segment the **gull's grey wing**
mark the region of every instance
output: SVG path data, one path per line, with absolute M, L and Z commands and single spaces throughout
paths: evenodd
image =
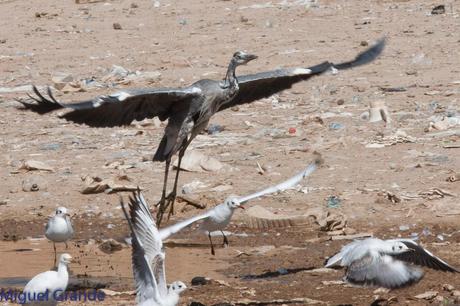
M 68 229 L 72 236 L 73 236 L 74 232 L 74 230 L 72 224 L 72 223 L 69 216 L 67 215 L 66 214 L 65 218 L 67 226 Z
M 193 217 L 166 227 L 159 229 L 159 235 L 162 240 L 164 240 L 168 238 L 172 235 L 180 231 L 186 227 L 200 220 L 202 220 L 208 217 L 212 209 L 205 213 Z
M 395 260 L 390 256 L 382 254 L 382 256 L 373 256 L 370 254 L 362 257 L 358 260 L 352 262 L 347 268 L 345 276 L 345 280 L 351 283 L 361 285 L 378 286 L 392 289 L 402 287 L 418 281 L 423 277 L 423 271 L 413 266 L 407 265 L 401 261 Z
M 128 125 L 135 120 L 140 121 L 147 118 L 158 117 L 161 121 L 165 120 L 171 116 L 182 112 L 187 113 L 193 99 L 201 94 L 201 89 L 196 87 L 178 88 L 140 89 L 125 90 L 109 95 L 98 96 L 93 99 L 75 103 L 65 104 L 57 101 L 52 94 L 48 87 L 48 98 L 41 94 L 35 86 L 32 87 L 36 97 L 29 95 L 29 97 L 36 102 L 17 101 L 23 104 L 24 108 L 40 114 L 44 114 L 54 110 L 64 108 L 72 110 L 60 116 L 66 120 L 81 124 L 85 124 L 92 127 L 110 127 Z
M 369 63 L 378 57 L 384 49 L 385 43 L 385 38 L 379 40 L 376 44 L 358 55 L 354 60 L 341 63 L 336 65 L 327 61 L 317 65 L 307 68 L 288 68 L 241 76 L 237 77 L 239 88 L 238 94 L 231 100 L 220 107 L 219 111 L 226 109 L 233 106 L 252 102 L 264 98 L 266 98 L 278 92 L 291 88 L 294 84 L 308 79 L 316 75 L 322 74 L 332 67 L 339 69 L 348 69 Z
M 399 241 L 405 244 L 410 250 L 406 252 L 399 254 L 391 256 L 399 260 L 403 261 L 417 265 L 424 266 L 437 270 L 460 273 L 460 271 L 434 255 L 430 252 L 413 241 L 409 239 L 396 239 L 396 241 Z
M 160 238 L 153 218 L 149 210 L 148 205 L 139 190 L 134 192 L 130 198 L 129 209 L 130 207 L 129 215 L 125 212 L 123 204 L 122 206 L 131 228 L 133 249 L 132 253 L 133 267 L 133 271 L 136 284 L 136 290 L 139 303 L 149 299 L 153 299 L 159 303 L 161 302 L 162 298 L 166 296 L 167 292 L 166 282 L 164 272 L 164 255 L 162 242 Z
M 322 158 L 318 155 L 312 163 L 311 163 L 302 171 L 289 179 L 274 186 L 269 187 L 257 192 L 243 197 L 239 197 L 238 200 L 241 204 L 255 198 L 257 198 L 271 193 L 280 192 L 293 187 L 297 185 L 301 180 L 313 173 L 322 162 Z

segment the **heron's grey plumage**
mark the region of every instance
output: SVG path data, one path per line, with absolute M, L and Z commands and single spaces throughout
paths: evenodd
M 347 69 L 366 64 L 377 58 L 384 48 L 385 40 L 381 39 L 373 46 L 358 55 L 354 60 L 337 64 L 326 62 L 307 68 L 288 68 L 240 76 L 235 75 L 236 67 L 246 63 L 258 57 L 254 55 L 239 51 L 234 54 L 228 67 L 226 75 L 223 81 L 210 80 L 206 79 L 200 80 L 185 88 L 167 88 L 159 89 L 127 90 L 106 96 L 99 96 L 91 100 L 70 104 L 64 104 L 57 101 L 48 88 L 48 98 L 44 97 L 34 86 L 34 91 L 37 97 L 30 96 L 36 103 L 20 101 L 26 109 L 42 114 L 61 108 L 66 108 L 72 110 L 62 115 L 63 119 L 95 127 L 110 127 L 127 125 L 136 120 L 157 117 L 161 120 L 169 119 L 162 139 L 153 158 L 154 161 L 166 161 L 163 190 L 157 217 L 158 225 L 167 206 L 173 203 L 176 195 L 178 177 L 180 170 L 180 163 L 185 151 L 192 140 L 207 126 L 210 119 L 215 113 L 236 105 L 249 103 L 292 87 L 294 84 L 325 72 L 334 67 L 338 69 Z M 165 204 L 166 196 L 165 192 L 171 158 L 175 153 L 179 153 L 179 159 L 174 186 L 172 191 L 168 197 L 168 205 Z
M 396 288 L 406 286 L 419 281 L 423 276 L 423 271 L 417 266 L 425 266 L 434 269 L 449 272 L 460 272 L 410 239 L 399 239 L 383 240 L 375 238 L 368 238 L 354 241 L 342 247 L 340 252 L 328 259 L 325 266 L 330 267 L 339 266 L 346 267 L 345 280 L 351 283 L 362 285 L 379 286 L 390 288 Z
M 123 202 L 121 202 L 124 213 L 131 230 L 132 246 L 132 262 L 138 305 L 148 305 L 169 306 L 176 305 L 178 301 L 180 292 L 187 287 L 180 282 L 181 290 L 175 291 L 169 290 L 166 283 L 165 266 L 165 253 L 163 247 L 162 241 L 159 235 L 158 230 L 149 209 L 148 205 L 140 191 L 135 191 L 130 199 L 129 208 L 129 214 L 125 209 Z

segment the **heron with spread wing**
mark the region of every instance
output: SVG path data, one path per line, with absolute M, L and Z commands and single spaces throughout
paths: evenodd
M 321 74 L 333 68 L 340 70 L 352 68 L 369 63 L 378 57 L 384 48 L 385 40 L 381 39 L 373 46 L 361 53 L 353 60 L 337 64 L 326 61 L 320 64 L 306 68 L 287 68 L 236 77 L 235 71 L 238 66 L 243 65 L 257 58 L 255 55 L 240 51 L 236 52 L 231 59 L 225 78 L 221 81 L 205 79 L 200 80 L 185 88 L 165 88 L 133 89 L 123 90 L 114 94 L 98 96 L 90 100 L 74 103 L 65 104 L 56 100 L 48 87 L 47 98 L 34 87 L 35 96 L 28 95 L 33 101 L 20 101 L 26 109 L 42 114 L 63 108 L 71 110 L 60 117 L 69 121 L 94 127 L 111 127 L 129 125 L 135 120 L 158 117 L 162 121 L 168 119 L 168 124 L 152 161 L 166 162 L 165 168 L 162 193 L 158 206 L 157 217 L 157 224 L 160 225 L 164 214 L 169 206 L 169 214 L 173 214 L 173 206 L 176 196 L 178 179 L 180 171 L 181 161 L 187 148 L 192 140 L 207 127 L 209 121 L 215 113 L 234 106 L 253 102 L 290 88 L 295 84 Z M 178 162 L 173 189 L 167 196 L 166 191 L 170 163 L 172 156 L 178 153 Z

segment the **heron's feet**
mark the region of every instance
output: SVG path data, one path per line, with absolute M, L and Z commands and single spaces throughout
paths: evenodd
M 157 226 L 160 226 L 162 220 L 165 213 L 168 209 L 169 207 L 168 218 L 169 221 L 170 216 L 174 214 L 174 204 L 176 196 L 176 192 L 171 192 L 166 196 L 162 197 L 158 203 L 155 205 L 158 207 L 157 216 Z

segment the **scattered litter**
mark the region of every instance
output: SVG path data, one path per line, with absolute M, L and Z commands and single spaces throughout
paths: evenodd
M 47 189 L 47 182 L 42 178 L 38 176 L 31 176 L 33 177 L 26 178 L 22 183 L 22 190 L 25 192 L 35 192 L 40 190 L 42 191 L 46 191 Z
M 387 124 L 391 124 L 391 119 L 389 114 L 388 109 L 383 100 L 378 100 L 370 103 L 369 118 L 369 122 L 376 122 L 383 121 Z
M 129 291 L 120 291 L 122 292 L 115 291 L 108 289 L 100 289 L 99 291 L 103 292 L 106 296 L 111 296 L 128 295 L 135 295 L 136 293 L 136 291 L 135 290 Z
M 344 128 L 344 125 L 340 123 L 333 122 L 329 124 L 329 129 L 332 130 L 339 130 Z
M 408 225 L 400 225 L 399 228 L 400 231 L 406 231 L 410 229 L 410 226 Z
M 453 174 L 449 176 L 446 180 L 446 181 L 451 182 L 453 182 L 460 181 L 460 173 L 455 173 L 457 174 Z
M 341 201 L 339 197 L 335 196 L 331 196 L 327 198 L 327 207 L 330 208 L 336 208 L 340 207 L 341 203 Z
M 242 220 L 244 224 L 250 228 L 257 229 L 264 229 L 281 228 L 295 226 L 303 224 L 307 224 L 311 223 L 310 218 L 304 215 L 296 215 L 292 216 L 286 215 L 276 214 L 259 205 L 255 205 L 245 210 Z
M 207 128 L 207 132 L 209 135 L 213 135 L 221 132 L 224 131 L 224 127 L 220 125 L 216 124 L 210 124 Z
M 40 170 L 52 172 L 54 172 L 54 169 L 50 166 L 40 161 L 30 160 L 26 161 L 25 160 L 19 168 L 19 170 L 25 170 L 29 171 Z
M 430 300 L 434 298 L 438 295 L 438 292 L 436 291 L 427 291 L 423 293 L 415 296 L 414 297 L 418 299 Z
M 85 187 L 81 191 L 82 194 L 92 194 L 105 192 L 106 193 L 111 193 L 123 191 L 134 191 L 138 189 L 138 186 L 130 185 L 123 182 L 125 181 L 129 181 L 126 176 L 117 177 L 116 182 L 112 179 L 103 179 L 97 176 L 86 175 L 80 179 L 85 182 Z
M 437 116 L 431 120 L 427 129 L 425 130 L 428 132 L 435 130 L 442 131 L 446 130 L 453 127 L 460 125 L 460 117 L 456 116 L 457 117 Z
M 215 158 L 209 157 L 202 153 L 195 150 L 191 150 L 186 152 L 182 159 L 180 167 L 182 171 L 183 170 L 193 172 L 199 172 L 208 171 L 213 172 L 218 171 L 223 168 L 223 164 Z M 178 158 L 173 162 L 173 166 L 177 168 L 178 162 Z
M 407 135 L 404 131 L 400 130 L 397 130 L 394 134 L 386 136 L 380 135 L 375 136 L 369 143 L 364 146 L 367 148 L 382 148 L 386 146 L 390 146 L 395 145 L 399 143 L 415 143 L 417 139 L 414 137 Z
M 202 190 L 208 188 L 206 187 L 210 186 L 198 180 L 195 180 L 191 182 L 184 185 L 183 185 L 181 189 L 183 194 L 190 194 L 199 192 L 200 188 Z
M 122 250 L 123 246 L 122 244 L 115 240 L 111 238 L 106 240 L 105 240 L 99 245 L 99 249 L 105 253 L 107 254 L 111 254 L 117 251 L 118 251 Z
M 431 200 L 432 199 L 443 198 L 447 196 L 452 197 L 457 197 L 457 195 L 456 194 L 444 189 L 436 188 L 431 189 L 426 191 L 419 192 L 419 195 L 423 197 Z

